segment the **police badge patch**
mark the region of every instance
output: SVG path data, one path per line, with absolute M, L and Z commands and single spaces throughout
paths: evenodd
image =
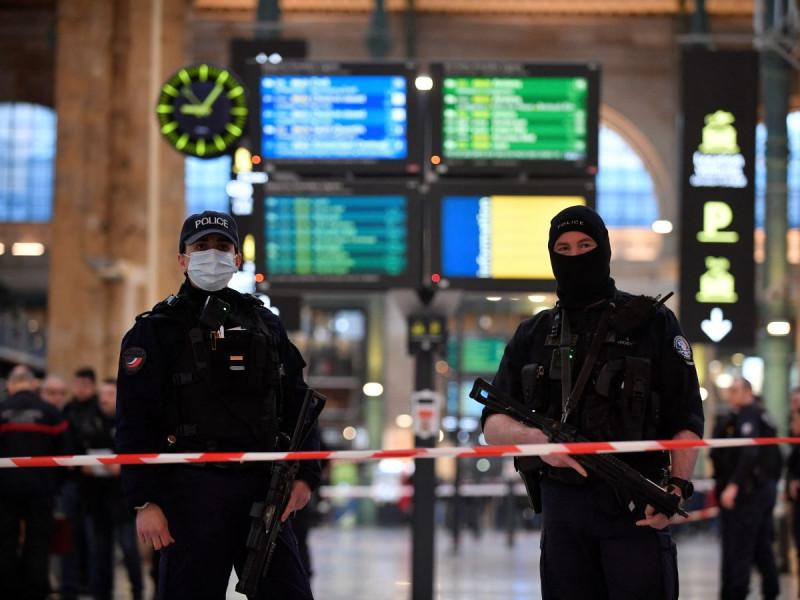
M 121 360 L 122 365 L 125 371 L 129 376 L 137 372 L 145 365 L 146 353 L 144 349 L 140 347 L 132 347 L 127 349 L 122 353 Z
M 694 366 L 692 351 L 690 344 L 683 336 L 676 336 L 673 341 L 673 346 L 680 357 L 690 366 Z

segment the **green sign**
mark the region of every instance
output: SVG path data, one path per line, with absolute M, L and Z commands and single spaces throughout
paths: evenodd
M 585 158 L 587 151 L 587 117 L 588 83 L 585 77 L 445 77 L 443 93 L 443 157 L 453 159 L 493 159 L 578 160 Z
M 502 358 L 506 344 L 506 340 L 502 338 L 468 338 L 461 341 L 460 347 L 461 353 L 460 371 L 465 373 L 486 374 L 492 374 L 496 372 Z M 457 340 L 451 338 L 448 347 L 448 360 L 455 369 L 456 363 Z

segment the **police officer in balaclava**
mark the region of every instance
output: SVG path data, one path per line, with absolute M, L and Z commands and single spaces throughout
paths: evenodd
M 693 356 L 673 313 L 656 299 L 618 291 L 610 274 L 611 249 L 608 231 L 601 217 L 589 207 L 573 206 L 560 211 L 551 221 L 547 247 L 556 281 L 557 304 L 523 322 L 507 345 L 494 381 L 496 386 L 550 418 L 566 421 L 592 440 L 696 439 L 703 435 L 703 414 Z M 573 457 L 553 453 L 539 461 L 518 461 L 517 465 L 543 518 L 540 566 L 543 598 L 582 600 L 608 598 L 678 598 L 676 549 L 669 532 L 669 518 L 637 503 L 616 488 L 588 473 Z M 692 494 L 691 476 L 697 453 L 692 449 L 619 456 L 647 477 L 685 499 Z M 547 443 L 546 434 L 486 408 L 481 418 L 486 441 L 493 444 Z M 580 372 L 588 372 L 583 389 L 575 390 Z

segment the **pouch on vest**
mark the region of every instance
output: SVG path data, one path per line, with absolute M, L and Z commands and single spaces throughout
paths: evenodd
M 268 379 L 267 343 L 265 335 L 246 330 L 226 330 L 225 337 L 216 339 L 216 348 L 211 354 L 213 377 L 216 382 L 224 382 L 225 392 L 233 394 L 249 394 L 258 393 L 264 390 Z
M 543 365 L 536 363 L 531 363 L 524 366 L 521 371 L 521 377 L 523 397 L 525 404 L 537 411 L 542 411 L 546 406 L 547 400 L 545 392 L 545 369 Z
M 514 457 L 514 465 L 525 486 L 531 507 L 538 514 L 542 511 L 540 483 L 544 463 L 540 457 L 533 456 L 529 457 Z M 521 374 L 523 397 L 525 403 L 537 411 L 543 410 L 546 406 L 546 397 L 544 387 L 545 370 L 544 366 L 536 363 L 531 363 L 523 367 Z
M 655 431 L 655 425 L 652 421 L 654 415 L 650 415 L 650 379 L 651 361 L 646 358 L 626 356 L 625 361 L 625 378 L 620 401 L 622 405 L 620 413 L 621 419 L 621 430 L 618 432 L 621 440 L 627 440 L 648 439 Z
M 603 432 L 603 438 L 610 441 L 619 441 L 649 439 L 655 435 L 658 418 L 658 404 L 652 396 L 650 387 L 650 360 L 646 358 L 627 356 L 605 362 L 597 377 L 595 385 L 595 392 L 599 398 L 594 401 L 588 401 L 584 411 L 582 422 L 586 431 Z

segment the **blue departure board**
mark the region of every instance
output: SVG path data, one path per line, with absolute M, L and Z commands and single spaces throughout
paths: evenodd
M 261 149 L 264 159 L 271 160 L 405 160 L 408 155 L 408 103 L 406 78 L 398 75 L 263 75 L 260 80 L 261 106 Z
M 296 196 L 270 195 L 264 199 L 266 277 L 273 282 L 297 282 L 371 280 L 398 278 L 407 274 L 408 267 L 408 198 L 398 195 L 320 196 Z

